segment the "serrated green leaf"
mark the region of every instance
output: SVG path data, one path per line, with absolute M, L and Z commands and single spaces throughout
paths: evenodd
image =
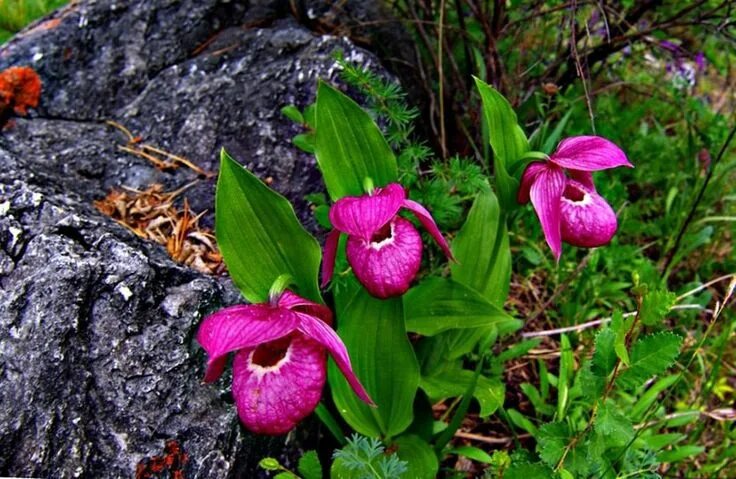
M 606 377 L 597 375 L 592 372 L 592 361 L 585 361 L 581 367 L 580 373 L 577 378 L 580 383 L 580 388 L 584 397 L 593 402 L 601 396 L 604 390 L 607 381 Z
M 297 469 L 302 478 L 303 479 L 322 479 L 323 472 L 322 467 L 316 452 L 312 450 L 307 452 L 299 459 Z
M 233 159 L 222 149 L 221 162 L 216 194 L 216 232 L 217 242 L 231 277 L 246 299 L 253 303 L 265 302 L 273 282 L 281 275 L 290 274 L 295 284 L 291 288 L 299 294 L 316 302 L 322 302 L 317 282 L 321 255 L 319 244 L 300 224 L 292 207 L 288 200 L 271 189 Z
M 553 422 L 542 425 L 539 429 L 536 437 L 537 441 L 537 452 L 542 460 L 550 467 L 555 468 L 562 458 L 566 448 L 570 442 L 571 438 L 570 431 L 568 425 L 563 422 Z
M 622 414 L 612 402 L 607 402 L 600 406 L 594 424 L 595 429 L 605 440 L 607 447 L 621 447 L 627 444 L 634 436 L 634 431 L 632 423 L 626 416 Z
M 367 113 L 350 98 L 324 82 L 319 82 L 316 105 L 316 129 L 315 154 L 324 179 L 327 190 L 333 201 L 346 196 L 355 196 L 363 194 L 364 180 L 369 177 L 377 188 L 398 180 L 398 169 L 395 157 L 379 128 Z
M 376 404 L 377 408 L 369 407 L 356 396 L 331 359 L 329 363 L 329 379 L 334 401 L 340 414 L 352 428 L 367 437 L 394 437 L 404 431 L 412 423 L 413 414 L 412 407 L 419 382 L 419 367 L 415 354 L 406 334 L 401 298 L 379 300 L 369 295 L 364 289 L 360 289 L 338 318 L 338 333 L 347 347 L 355 373 Z
M 661 323 L 671 308 L 675 303 L 677 298 L 675 294 L 666 290 L 655 290 L 649 292 L 644 296 L 639 314 L 640 319 L 643 324 L 649 326 L 653 326 Z
M 446 278 L 428 278 L 403 296 L 407 330 L 427 336 L 431 336 L 450 329 L 460 329 L 495 326 L 505 322 L 513 323 L 517 321 L 502 310 L 495 306 L 474 290 L 463 285 Z
M 594 356 L 593 354 L 591 371 L 596 375 L 602 377 L 607 377 L 614 369 L 617 359 L 615 348 L 616 335 L 611 329 L 607 328 L 602 330 L 596 335 Z
M 430 479 L 434 479 L 437 475 L 439 468 L 439 463 L 438 459 L 430 445 L 419 437 L 414 435 L 406 435 L 398 437 L 394 442 L 396 450 L 396 455 L 402 460 L 407 462 L 408 468 L 406 472 L 402 474 L 402 478 Z
M 427 394 L 431 400 L 436 401 L 451 397 L 457 397 L 463 395 L 473 379 L 474 371 L 458 368 L 451 368 L 443 371 L 436 375 L 421 378 L 420 386 Z M 480 375 L 477 381 L 474 396 L 480 407 L 479 416 L 486 417 L 495 412 L 503 403 L 505 396 L 505 386 L 501 381 L 495 378 L 490 378 Z
M 510 283 L 511 267 L 511 257 L 508 234 L 505 221 L 502 216 L 498 201 L 492 191 L 485 191 L 478 194 L 475 199 L 464 224 L 452 244 L 453 254 L 458 262 L 451 264 L 452 279 L 476 290 L 496 306 L 502 307 L 507 297 Z
M 529 149 L 528 141 L 518 122 L 516 115 L 507 100 L 495 89 L 478 78 L 474 80 L 481 97 L 485 122 L 488 128 L 490 144 L 494 154 L 494 174 L 500 201 L 506 211 L 517 207 L 516 195 L 519 185 L 519 180 L 510 174 L 522 157 Z
M 546 479 L 554 477 L 552 469 L 544 464 L 538 463 L 533 464 L 512 464 L 511 466 L 504 475 L 504 479 L 529 479 L 533 478 Z
M 638 339 L 631 349 L 631 362 L 628 368 L 620 374 L 616 382 L 620 386 L 625 389 L 634 389 L 641 385 L 650 378 L 666 371 L 674 362 L 679 354 L 682 338 L 670 332 L 661 332 L 648 335 Z

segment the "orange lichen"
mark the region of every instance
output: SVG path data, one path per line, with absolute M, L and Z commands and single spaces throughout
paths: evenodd
M 11 67 L 0 72 L 0 114 L 4 111 L 10 110 L 14 111 L 17 115 L 26 115 L 28 108 L 37 108 L 40 97 L 42 85 L 41 81 L 37 73 L 31 67 Z
M 194 214 L 185 199 L 181 210 L 174 205 L 174 199 L 188 187 L 171 192 L 165 192 L 161 184 L 155 184 L 142 191 L 129 188 L 114 189 L 104 199 L 93 202 L 97 209 L 141 237 L 158 243 L 166 247 L 168 254 L 176 261 L 191 267 L 196 270 L 208 274 L 223 274 L 225 267 L 212 230 L 199 226 L 199 220 L 204 213 Z
M 164 478 L 163 473 L 168 472 L 169 479 L 184 479 L 184 468 L 189 459 L 187 454 L 183 450 L 178 441 L 171 439 L 166 442 L 163 455 L 144 459 L 137 464 L 135 478 L 138 479 L 143 479 Z

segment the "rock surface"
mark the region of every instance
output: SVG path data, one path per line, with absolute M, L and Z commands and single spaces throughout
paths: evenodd
M 152 473 L 150 458 L 163 455 L 166 440 L 177 440 L 187 455 L 184 478 L 256 477 L 256 461 L 281 449 L 284 439 L 253 438 L 239 426 L 226 377 L 214 386 L 201 385 L 205 356 L 192 337 L 203 315 L 240 299 L 229 281 L 203 275 L 172 262 L 162 247 L 142 240 L 97 211 L 91 204 L 117 186 L 143 188 L 156 182 L 172 190 L 196 180 L 186 194 L 194 211 L 213 210 L 214 179 L 200 178 L 187 167 L 163 173 L 145 159 L 119 150 L 128 138 L 104 121 L 115 120 L 152 145 L 185 157 L 206 171 L 216 171 L 218 149 L 223 147 L 297 204 L 299 215 L 311 224 L 303 196 L 323 188 L 311 156 L 300 153 L 289 141 L 300 129 L 278 113 L 283 104 L 305 106 L 312 101 L 317 78 L 334 79 L 337 70 L 331 55 L 338 47 L 353 61 L 378 66 L 377 58 L 345 38 L 314 33 L 289 16 L 288 2 L 259 0 L 250 3 L 207 0 L 105 2 L 77 2 L 30 28 L 0 48 L 0 70 L 13 65 L 30 65 L 41 75 L 43 90 L 40 107 L 27 119 L 15 119 L 0 135 L 0 368 L 0 476 L 61 477 L 170 477 Z

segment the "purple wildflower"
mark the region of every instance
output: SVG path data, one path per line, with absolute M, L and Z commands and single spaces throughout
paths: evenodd
M 561 254 L 561 241 L 580 247 L 594 247 L 607 244 L 616 232 L 617 222 L 615 213 L 603 198 L 597 194 L 591 172 L 622 166 L 633 167 L 621 149 L 608 140 L 595 136 L 579 136 L 565 139 L 559 145 L 557 149 L 546 162 L 534 162 L 528 165 L 523 175 L 517 199 L 521 203 L 531 201 L 539 219 L 547 242 L 558 261 Z
M 409 287 L 420 267 L 422 248 L 421 236 L 412 223 L 398 215 L 401 208 L 409 210 L 431 234 L 448 258 L 453 258 L 450 249 L 429 212 L 420 204 L 406 198 L 406 194 L 401 185 L 393 183 L 362 196 L 340 198 L 332 207 L 329 216 L 334 229 L 328 236 L 325 247 L 325 255 L 322 270 L 323 286 L 329 282 L 333 273 L 339 238 L 342 233 L 347 234 L 346 256 L 357 278 L 373 296 L 386 298 L 403 294 Z
M 252 432 L 272 435 L 285 434 L 314 410 L 320 400 L 326 377 L 326 350 L 330 354 L 354 391 L 365 403 L 374 404 L 353 372 L 347 350 L 338 335 L 331 329 L 332 313 L 328 308 L 305 299 L 287 290 L 275 302 L 269 303 L 231 306 L 206 317 L 198 330 L 197 339 L 209 356 L 204 382 L 213 382 L 221 375 L 226 364 L 228 353 L 235 352 L 232 390 L 239 416 L 243 424 Z

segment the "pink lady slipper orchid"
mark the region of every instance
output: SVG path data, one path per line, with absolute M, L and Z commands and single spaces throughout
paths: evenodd
M 555 256 L 559 261 L 562 241 L 575 246 L 586 247 L 602 246 L 609 242 L 617 230 L 617 221 L 616 214 L 610 206 L 596 191 L 591 172 L 622 166 L 633 167 L 622 150 L 609 140 L 595 136 L 577 136 L 563 140 L 548 161 L 530 163 L 523 174 L 517 200 L 523 204 L 530 200 L 540 221 L 547 242 Z
M 286 290 L 275 300 L 268 303 L 232 306 L 221 310 L 205 318 L 198 331 L 197 339 L 209 356 L 204 382 L 213 382 L 221 375 L 226 364 L 228 353 L 234 352 L 232 390 L 241 422 L 252 432 L 272 435 L 285 434 L 314 410 L 320 400 L 326 377 L 326 351 L 328 351 L 354 391 L 364 401 L 372 405 L 372 401 L 352 370 L 350 360 L 344 344 L 331 328 L 332 314 L 327 307 L 314 303 Z
M 347 234 L 346 256 L 357 278 L 372 295 L 382 299 L 400 295 L 407 291 L 420 266 L 423 247 L 420 234 L 411 222 L 397 215 L 402 208 L 409 210 L 429 232 L 448 258 L 453 258 L 450 249 L 429 212 L 420 204 L 408 199 L 402 186 L 395 182 L 382 188 L 375 188 L 371 193 L 361 196 L 340 198 L 330 209 L 329 216 L 334 229 L 327 237 L 322 272 L 322 286 L 326 285 L 332 277 L 340 234 Z

